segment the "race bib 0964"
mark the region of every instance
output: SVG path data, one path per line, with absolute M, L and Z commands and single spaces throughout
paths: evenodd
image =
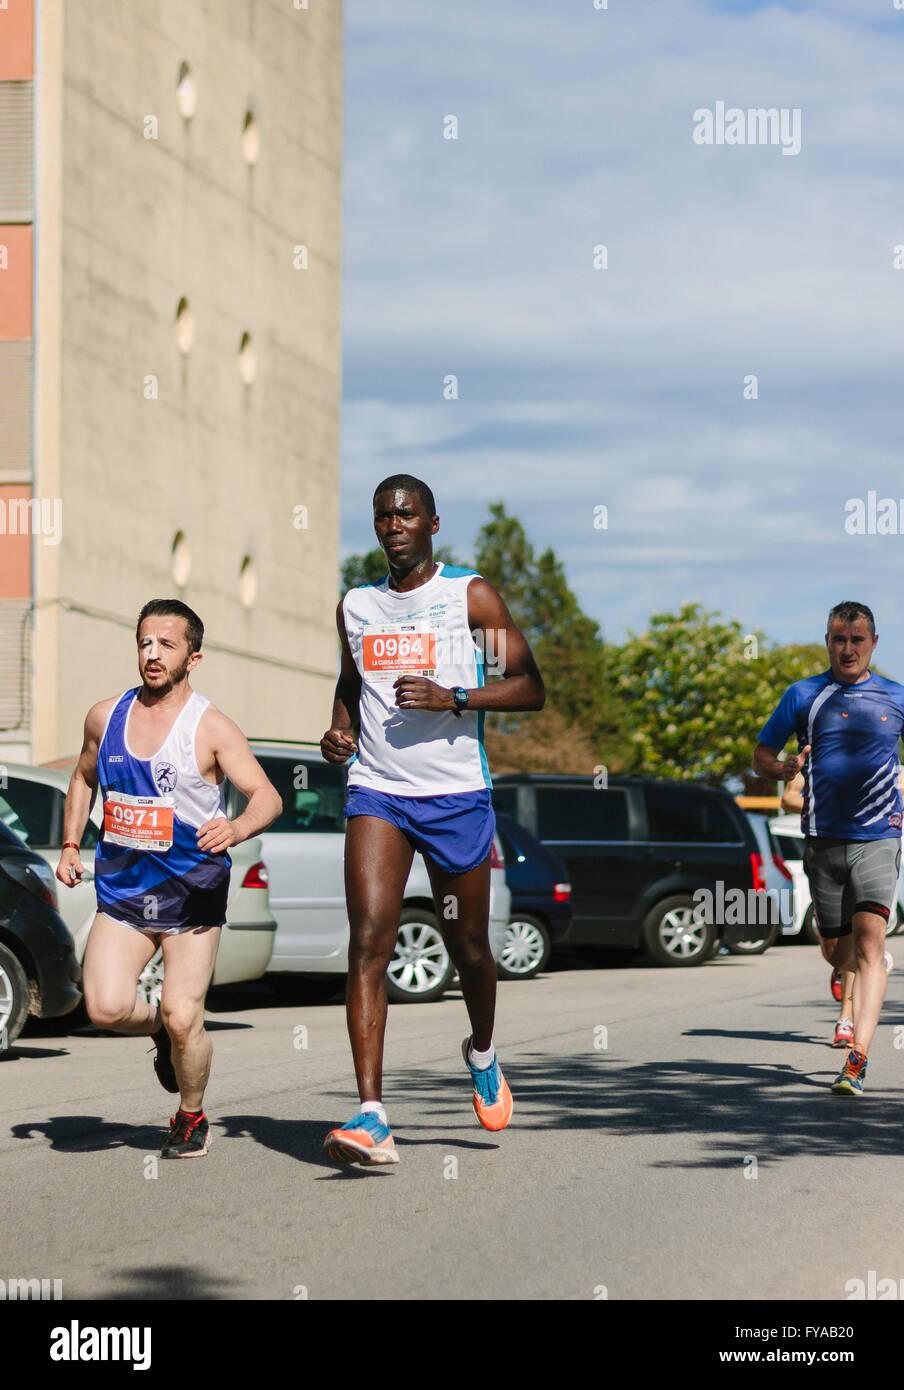
M 400 675 L 409 674 L 433 679 L 436 675 L 436 632 L 427 622 L 415 623 L 396 623 L 367 627 L 363 635 L 362 665 L 364 679 L 372 683 L 393 683 Z

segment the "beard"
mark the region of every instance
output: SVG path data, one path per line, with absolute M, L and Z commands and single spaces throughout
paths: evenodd
M 153 699 L 161 698 L 171 692 L 175 685 L 184 680 L 188 670 L 189 656 L 181 666 L 172 671 L 166 672 L 166 678 L 163 683 L 152 688 L 148 686 L 147 681 L 142 677 L 146 695 Z

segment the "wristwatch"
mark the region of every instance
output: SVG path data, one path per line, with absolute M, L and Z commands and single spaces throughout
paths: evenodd
M 468 706 L 469 698 L 469 694 L 467 690 L 459 686 L 450 689 L 454 703 L 453 713 L 460 717 L 462 710 Z

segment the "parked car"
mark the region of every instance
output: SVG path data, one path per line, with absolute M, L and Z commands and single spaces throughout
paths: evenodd
M 719 940 L 725 944 L 762 940 L 768 933 L 767 924 L 757 921 L 756 894 L 761 885 L 762 856 L 753 830 L 741 808 L 727 792 L 693 784 L 638 777 L 611 777 L 605 787 L 589 776 L 542 774 L 506 774 L 494 780 L 494 803 L 565 860 L 572 889 L 574 911 L 568 944 L 643 949 L 657 965 L 698 966 L 712 955 Z M 740 890 L 745 906 L 740 923 L 727 907 Z
M 267 868 L 261 857 L 261 840 L 255 837 L 229 850 L 232 863 L 226 925 L 223 929 L 212 984 L 219 985 L 258 979 L 266 972 L 272 950 L 277 925 L 269 907 Z M 0 787 L 0 819 L 55 870 L 61 854 L 63 807 L 69 783 L 67 772 L 21 764 L 6 764 L 6 787 Z M 73 938 L 77 959 L 81 963 L 96 910 L 94 886 L 94 852 L 103 824 L 102 806 L 97 796 L 81 841 L 80 854 L 85 873 L 81 882 L 68 889 L 56 881 L 58 909 Z M 151 1002 L 159 1002 L 163 975 L 162 952 L 158 947 L 139 980 L 139 994 Z
M 496 968 L 501 979 L 520 980 L 532 978 L 546 967 L 553 945 L 561 945 L 566 939 L 572 918 L 571 889 L 564 862 L 509 816 L 496 812 L 497 828 L 504 854 L 506 881 L 511 893 L 511 914 L 504 947 Z
M 71 935 L 56 909 L 55 879 L 41 855 L 28 848 L 14 832 L 0 821 L 0 1053 L 5 1052 L 20 1033 L 29 1014 L 42 1018 L 61 1016 L 75 1009 L 80 1001 L 80 970 Z
M 274 979 L 295 974 L 343 976 L 346 972 L 349 932 L 344 883 L 344 807 L 346 791 L 346 768 L 324 760 L 318 744 L 252 740 L 252 750 L 283 799 L 283 814 L 260 836 L 271 879 L 271 906 L 278 925 L 269 971 Z M 456 975 L 443 942 L 426 867 L 421 856 L 416 853 L 405 887 L 397 947 L 387 972 L 387 993 L 394 1002 L 427 1002 L 441 997 Z M 491 861 L 490 944 L 496 961 L 503 952 L 511 902 L 501 848 L 497 840 Z M 228 786 L 226 795 L 230 815 L 238 814 L 245 800 L 235 787 Z
M 801 940 L 810 944 L 818 944 L 819 937 L 815 921 L 808 880 L 804 871 L 803 860 L 804 838 L 799 814 L 792 813 L 770 818 L 769 824 L 772 835 L 794 879 L 795 932 Z M 902 853 L 902 866 L 899 873 L 896 911 L 890 918 L 886 935 L 894 935 L 900 932 L 904 923 L 904 853 Z
M 795 934 L 800 928 L 796 925 L 794 905 L 794 879 L 779 850 L 770 829 L 770 824 L 765 816 L 753 811 L 746 811 L 747 818 L 757 838 L 762 862 L 761 886 L 769 906 L 767 919 L 770 929 L 767 937 L 755 942 L 733 942 L 727 948 L 732 954 L 761 954 L 781 936 Z

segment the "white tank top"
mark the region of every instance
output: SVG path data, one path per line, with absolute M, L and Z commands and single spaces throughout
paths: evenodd
M 137 689 L 122 695 L 109 716 L 101 747 L 111 731 L 111 722 L 118 709 L 123 711 L 121 747 L 105 749 L 108 763 L 111 753 L 120 752 L 119 761 L 130 767 L 143 765 L 160 795 L 171 798 L 175 819 L 197 829 L 213 818 L 225 815 L 225 799 L 222 785 L 211 784 L 202 777 L 196 758 L 195 739 L 199 721 L 210 703 L 208 698 L 194 690 L 180 712 L 164 742 L 151 758 L 139 759 L 128 743 L 130 718 L 138 692 Z
M 483 745 L 484 711 L 452 711 L 402 710 L 396 705 L 393 682 L 402 673 L 420 674 L 447 688 L 473 689 L 484 684 L 484 659 L 468 623 L 467 589 L 476 571 L 440 564 L 430 581 L 405 593 L 388 588 L 388 574 L 381 582 L 351 589 L 343 598 L 343 615 L 350 648 L 361 678 L 359 753 L 349 765 L 348 784 L 405 796 L 441 795 L 480 790 L 492 785 Z

